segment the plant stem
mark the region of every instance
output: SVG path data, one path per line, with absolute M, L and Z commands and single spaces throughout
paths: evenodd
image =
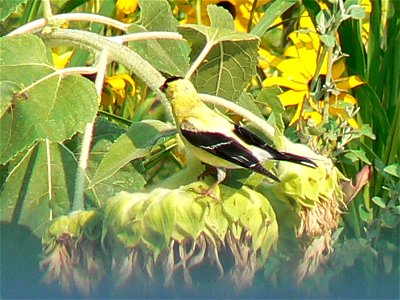
M 83 13 L 69 13 L 65 14 L 55 15 L 51 17 L 51 21 L 55 22 L 70 21 L 80 21 L 95 22 L 107 25 L 118 29 L 122 31 L 126 32 L 131 24 L 127 24 L 113 19 L 111 18 L 95 14 Z M 29 23 L 24 25 L 20 27 L 8 34 L 10 36 L 19 34 L 30 33 L 35 32 L 43 28 L 47 24 L 45 18 L 42 18 Z
M 45 139 L 46 148 L 47 166 L 48 187 L 49 201 L 50 203 L 52 200 L 53 193 L 52 188 L 52 172 L 51 165 L 52 167 L 51 157 L 50 144 L 49 139 Z M 49 220 L 52 220 L 53 214 L 52 215 L 52 210 L 51 208 L 49 214 L 50 212 Z
M 50 0 L 42 0 L 43 8 L 43 15 L 46 22 L 46 26 L 50 22 L 53 15 L 52 13 Z
M 84 132 L 82 143 L 80 156 L 78 164 L 76 176 L 75 181 L 75 190 L 73 202 L 72 211 L 84 210 L 84 201 L 85 179 L 86 171 L 88 163 L 91 143 L 93 134 L 94 122 L 91 122 L 86 125 Z M 96 64 L 97 68 L 97 72 L 95 84 L 97 95 L 100 102 L 103 85 L 106 71 L 108 54 L 106 50 L 101 52 L 98 62 Z
M 185 76 L 186 79 L 189 79 L 192 75 L 199 67 L 202 63 L 203 61 L 209 53 L 212 48 L 214 45 L 213 43 L 208 41 L 196 59 L 193 63 Z M 213 40 L 213 39 L 214 38 L 210 39 Z
M 200 25 L 202 24 L 202 0 L 196 0 L 196 23 Z
M 164 39 L 179 40 L 183 40 L 183 36 L 178 33 L 172 32 L 167 32 L 161 31 L 159 32 L 142 32 L 123 35 L 120 36 L 106 37 L 107 39 L 116 43 L 121 44 L 128 42 L 134 41 L 138 41 L 156 39 Z
M 42 39 L 52 47 L 63 45 L 73 45 L 77 47 L 85 49 L 91 52 L 97 53 L 103 50 L 107 50 L 109 61 L 114 61 L 123 65 L 133 72 L 156 93 L 161 100 L 172 121 L 173 119 L 170 104 L 163 93 L 158 88 L 165 82 L 165 78 L 147 61 L 126 46 L 117 44 L 100 35 L 93 33 L 79 30 L 63 29 L 56 29 L 54 31 L 41 35 Z
M 332 54 L 333 48 L 329 47 L 328 46 L 327 52 L 328 58 L 328 62 L 326 75 L 325 86 L 329 89 L 333 80 L 332 79 L 332 73 L 333 63 Z M 323 116 L 324 123 L 328 123 L 329 121 L 329 104 L 330 94 L 328 90 L 325 93 L 324 99 L 324 103 Z
M 256 10 L 258 0 L 254 0 L 252 6 L 250 13 L 250 14 L 247 27 L 247 32 L 249 33 L 251 31 L 252 27 L 253 20 L 254 16 L 255 8 Z

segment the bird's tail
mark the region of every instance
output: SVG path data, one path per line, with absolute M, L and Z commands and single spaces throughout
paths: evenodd
M 317 164 L 315 162 L 308 158 L 290 153 L 286 152 L 279 152 L 279 153 L 278 157 L 274 157 L 274 159 L 284 161 L 286 161 L 299 164 L 313 168 L 317 168 Z

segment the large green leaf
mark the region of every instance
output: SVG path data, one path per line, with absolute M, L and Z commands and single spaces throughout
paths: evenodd
M 182 25 L 179 30 L 184 37 L 189 41 L 192 47 L 191 58 L 193 60 L 206 51 L 205 59 L 193 75 L 192 80 L 197 90 L 202 93 L 206 93 L 215 95 L 232 100 L 236 100 L 241 94 L 244 88 L 251 78 L 256 72 L 259 39 L 255 36 L 250 34 L 237 32 L 223 28 L 210 27 L 190 24 Z
M 2 70 L 0 74 L 1 88 L 5 89 L 7 93 L 2 93 L 0 117 L 0 132 L 2 137 L 0 141 L 0 163 L 7 163 L 13 156 L 39 139 L 47 139 L 53 142 L 61 142 L 69 138 L 78 131 L 82 131 L 87 123 L 92 122 L 97 111 L 98 100 L 94 86 L 92 82 L 78 75 L 62 76 L 57 71 L 48 61 L 46 55 L 47 51 L 43 43 L 38 37 L 31 35 L 23 35 L 12 37 L 5 37 L 1 39 L 0 65 Z
M 0 0 L 0 21 L 2 21 L 8 17 L 11 13 L 15 11 L 18 6 L 23 3 L 27 2 L 27 0 Z
M 180 76 L 184 76 L 189 68 L 189 48 L 186 41 L 178 40 L 164 40 L 158 39 L 156 40 L 148 40 L 136 41 L 129 43 L 129 47 L 146 59 L 157 69 L 170 75 Z M 164 0 L 154 0 L 152 1 L 140 1 L 141 17 L 138 24 L 132 24 L 129 29 L 129 33 L 153 31 L 176 31 L 178 23 L 172 13 L 169 3 Z
M 133 123 L 127 133 L 123 134 L 112 144 L 104 155 L 100 163 L 95 170 L 93 178 L 91 179 L 90 186 L 93 186 L 107 179 L 131 161 L 145 156 L 149 154 L 152 146 L 156 144 L 159 138 L 164 130 L 170 129 L 170 126 L 160 121 L 145 121 Z
M 219 28 L 224 28 L 230 30 L 235 30 L 235 28 L 232 16 L 230 13 L 228 13 L 226 9 L 222 7 L 214 5 L 208 5 L 207 7 L 207 11 L 210 18 L 210 22 L 212 27 Z
M 19 154 L 15 159 L 10 162 L 11 169 L 1 191 L 0 196 L 1 221 L 16 223 L 25 225 L 31 229 L 35 235 L 40 237 L 48 222 L 55 216 L 68 213 L 72 202 L 74 178 L 76 170 L 76 161 L 69 151 L 57 143 L 52 143 L 40 142 L 33 147 Z
M 260 37 L 266 33 L 269 28 L 273 23 L 276 19 L 298 2 L 298 0 L 276 0 L 272 2 L 271 3 L 266 10 L 263 16 L 258 23 L 251 31 L 251 33 Z
M 134 192 L 142 189 L 146 182 L 143 177 L 133 164 L 126 161 L 125 164 L 114 169 L 111 164 L 112 172 L 108 172 L 107 166 L 102 166 L 102 174 L 97 173 L 104 161 L 105 157 L 109 157 L 110 161 L 113 157 L 109 155 L 113 142 L 107 139 L 99 139 L 91 150 L 89 163 L 87 171 L 88 184 L 85 193 L 89 205 L 97 207 L 102 206 L 107 199 L 112 196 L 121 191 L 127 191 Z M 118 155 L 116 159 L 121 158 Z M 111 153 L 116 153 L 113 150 Z M 125 152 L 127 156 L 129 154 Z

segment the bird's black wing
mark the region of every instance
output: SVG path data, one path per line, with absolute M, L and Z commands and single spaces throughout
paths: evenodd
M 272 159 L 276 160 L 287 161 L 303 165 L 310 167 L 315 168 L 317 167 L 316 163 L 308 158 L 290 153 L 286 152 L 281 152 L 270 146 L 260 138 L 256 135 L 250 131 L 234 123 L 234 128 L 233 132 L 245 142 L 250 145 L 256 146 L 266 151 L 271 155 Z
M 181 132 L 188 142 L 194 146 L 202 149 L 214 155 L 239 166 L 249 169 L 264 175 L 276 181 L 280 180 L 261 165 L 257 158 L 253 155 L 251 151 L 233 139 L 221 133 L 216 132 L 194 131 L 181 128 Z

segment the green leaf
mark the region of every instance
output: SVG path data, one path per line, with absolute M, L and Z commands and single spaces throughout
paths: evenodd
M 268 121 L 271 125 L 276 127 L 283 132 L 285 127 L 283 119 L 283 114 L 285 110 L 281 102 L 278 97 L 282 92 L 280 88 L 276 86 L 271 86 L 273 87 L 263 88 L 257 96 L 256 102 L 264 104 L 271 112 L 270 117 L 269 115 Z
M 370 125 L 366 124 L 364 124 L 360 127 L 362 128 L 359 128 L 359 132 L 363 135 L 373 140 L 376 138 Z
M 357 4 L 353 4 L 349 5 L 347 2 L 349 1 L 346 1 L 345 7 L 348 14 L 350 14 L 353 19 L 357 19 L 359 20 L 365 18 L 365 9 L 360 5 L 356 3 Z
M 0 21 L 2 21 L 8 17 L 9 15 L 15 11 L 17 7 L 23 3 L 27 2 L 27 0 L 11 0 L 13 1 L 7 0 L 0 0 Z
M 250 34 L 237 32 L 231 30 L 214 28 L 201 25 L 182 25 L 179 30 L 186 40 L 188 40 L 192 47 L 191 58 L 194 59 L 206 51 L 206 58 L 192 76 L 192 81 L 199 92 L 215 95 L 231 100 L 236 100 L 241 94 L 244 88 L 256 72 L 256 66 L 258 62 L 258 49 L 259 39 L 255 36 Z
M 90 0 L 68 0 L 61 6 L 57 12 L 57 14 L 61 14 L 71 12 L 76 8 L 84 4 Z
M 382 220 L 383 226 L 390 228 L 395 228 L 400 222 L 400 217 L 399 215 L 387 210 L 385 210 L 382 215 Z
M 207 12 L 209 16 L 211 25 L 212 27 L 231 30 L 235 30 L 235 28 L 232 16 L 225 8 L 214 5 L 208 5 L 207 8 Z
M 9 91 L 18 92 L 11 97 L 10 93 L 6 94 L 7 99 L 2 97 L 1 102 L 2 113 L 0 117 L 0 130 L 2 137 L 0 145 L 0 163 L 7 163 L 13 156 L 39 139 L 47 139 L 53 142 L 61 142 L 69 138 L 77 132 L 82 132 L 87 123 L 93 121 L 97 110 L 98 100 L 94 85 L 91 81 L 78 75 L 61 76 L 54 67 L 49 64 L 46 55 L 47 51 L 43 43 L 38 37 L 31 35 L 22 35 L 13 37 L 5 37 L 1 39 L 1 65 L 0 82 L 6 82 Z
M 268 7 L 265 12 L 263 16 L 258 23 L 251 31 L 251 33 L 255 35 L 260 37 L 266 33 L 266 32 L 276 19 L 282 15 L 285 12 L 298 2 L 297 0 L 274 0 Z
M 324 34 L 319 36 L 321 41 L 328 47 L 332 48 L 334 47 L 336 42 L 334 37 L 328 34 Z
M 108 155 L 112 142 L 108 140 L 104 139 L 97 142 L 96 143 L 91 150 L 89 163 L 86 174 L 89 181 L 85 193 L 86 199 L 90 206 L 99 207 L 103 205 L 106 199 L 121 191 L 127 191 L 134 192 L 142 189 L 146 182 L 142 174 L 136 169 L 140 168 L 140 163 L 136 164 L 128 163 L 116 169 L 111 173 L 103 174 L 103 177 L 97 176 L 96 175 L 103 161 L 105 156 L 107 156 L 111 159 Z
M 10 163 L 12 167 L 0 194 L 1 221 L 22 224 L 30 228 L 34 234 L 40 237 L 48 222 L 55 216 L 69 213 L 71 204 L 74 186 L 74 178 L 77 164 L 71 153 L 61 146 L 55 143 L 51 143 L 47 149 L 45 142 L 39 142 L 38 144 L 26 151 L 20 154 L 13 160 Z
M 332 22 L 332 17 L 329 11 L 324 9 L 322 10 L 320 10 L 316 16 L 316 22 L 317 26 L 321 29 L 322 33 L 325 33 L 327 29 L 328 29 Z
M 170 129 L 170 126 L 160 121 L 149 121 L 137 122 L 133 123 L 127 133 L 121 135 L 109 148 L 106 152 L 100 163 L 96 169 L 93 177 L 90 183 L 90 187 L 95 185 L 110 177 L 131 161 L 145 156 L 149 154 L 152 148 L 162 136 L 163 131 Z
M 389 165 L 384 168 L 383 171 L 389 174 L 398 178 L 400 178 L 400 164 L 396 163 Z
M 261 118 L 264 118 L 259 108 L 255 102 L 251 94 L 246 92 L 243 92 L 238 99 L 237 104 L 244 108 L 248 110 L 257 116 Z
M 385 202 L 381 197 L 375 196 L 374 197 L 373 196 L 371 200 L 374 202 L 372 203 L 374 203 L 381 208 L 385 208 L 386 207 L 386 203 Z
M 360 108 L 360 113 L 363 119 L 364 120 L 368 120 L 368 123 L 376 130 L 375 133 L 378 139 L 382 141 L 386 141 L 387 135 L 389 131 L 389 121 L 385 110 L 379 98 L 376 93 L 368 83 L 359 87 L 355 88 L 356 94 Z M 379 146 L 384 147 L 384 144 Z
M 369 224 L 373 219 L 373 213 L 371 209 L 367 209 L 363 204 L 359 206 L 359 212 L 361 220 Z
M 370 165 L 371 163 L 369 159 L 368 159 L 364 150 L 355 150 L 349 149 L 347 153 L 346 152 L 345 157 L 349 159 L 353 162 L 360 160 Z
M 186 41 L 178 40 L 166 40 L 158 39 L 156 40 L 146 40 L 130 42 L 129 47 L 135 51 L 152 64 L 157 69 L 170 75 L 179 76 L 184 76 L 189 68 L 189 48 Z M 167 1 L 163 0 L 144 1 L 140 1 L 141 15 L 139 24 L 132 24 L 129 28 L 129 33 L 153 31 L 176 31 L 178 23 L 171 11 L 170 6 Z

